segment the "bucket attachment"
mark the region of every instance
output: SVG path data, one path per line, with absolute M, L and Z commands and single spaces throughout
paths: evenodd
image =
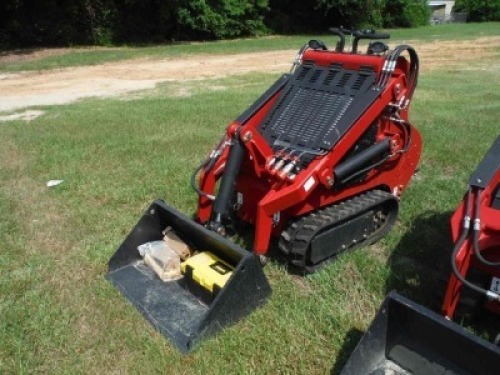
M 375 318 L 347 362 L 341 373 L 342 375 L 355 374 L 423 374 L 427 375 L 440 374 L 498 374 L 500 367 L 500 348 L 474 335 L 455 323 L 446 319 L 422 306 L 391 291 L 387 296 Z
M 270 293 L 271 289 L 258 260 L 253 254 L 228 241 L 219 235 L 208 230 L 167 205 L 161 199 L 152 203 L 138 223 L 110 260 L 107 277 L 142 314 L 150 321 L 152 325 L 175 344 L 181 352 L 186 353 L 193 349 L 197 342 L 203 338 L 240 319 L 265 302 Z M 145 264 L 137 249 L 142 244 L 163 239 L 163 232 L 169 226 L 179 238 L 197 251 L 208 252 L 210 256 L 231 269 L 231 275 L 208 303 L 195 294 L 186 282 L 187 276 L 175 281 L 164 282 Z

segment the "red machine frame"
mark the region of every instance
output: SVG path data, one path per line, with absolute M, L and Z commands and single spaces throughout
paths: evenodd
M 480 210 L 479 247 L 481 254 L 488 260 L 492 262 L 500 262 L 500 210 L 491 207 L 493 196 L 500 184 L 500 169 L 498 169 L 491 181 L 485 189 L 472 191 L 469 199 L 467 195 L 451 218 L 451 225 L 452 237 L 455 244 L 458 241 L 463 229 L 463 222 L 466 215 L 467 198 L 473 202 L 477 199 L 480 199 Z M 492 276 L 500 278 L 500 267 L 486 265 L 477 259 L 474 252 L 472 236 L 469 235 L 458 251 L 455 260 L 458 269 L 462 277 L 466 278 L 467 274 L 471 268 L 476 269 Z M 451 319 L 454 315 L 461 296 L 463 284 L 453 273 L 448 284 L 442 309 L 442 314 Z M 500 314 L 500 303 L 494 300 L 485 300 L 485 308 L 495 313 Z
M 421 136 L 412 126 L 411 138 L 390 116 L 380 116 L 389 109 L 397 109 L 401 121 L 408 121 L 409 89 L 407 79 L 410 67 L 408 61 L 404 57 L 399 57 L 394 70 L 387 84 L 372 106 L 368 108 L 328 154 L 314 160 L 291 181 L 284 176 L 273 174 L 269 167 L 269 162 L 273 155 L 273 151 L 258 130 L 258 126 L 279 97 L 279 91 L 247 122 L 242 126 L 236 122 L 229 124 L 226 133 L 226 142 L 237 134 L 246 149 L 246 153 L 235 189 L 244 196 L 244 200 L 237 214 L 245 221 L 253 224 L 255 228 L 254 252 L 259 255 L 265 254 L 268 250 L 271 235 L 279 236 L 288 218 L 298 216 L 373 189 L 379 189 L 391 192 L 398 197 L 402 194 L 417 165 L 421 150 Z M 335 182 L 333 170 L 361 136 L 376 121 L 380 122 L 377 135 L 377 142 L 390 137 L 390 152 L 396 155 L 380 167 L 372 170 L 362 182 L 332 193 L 332 188 Z M 370 65 L 377 74 L 377 79 L 382 73 L 385 61 L 383 56 L 357 54 L 318 50 L 306 50 L 301 60 L 311 62 L 317 65 L 327 67 L 334 62 L 341 64 L 347 69 L 359 70 L 363 66 Z M 213 195 L 217 181 L 222 175 L 228 158 L 229 148 L 225 147 L 213 168 L 207 174 L 204 169 L 200 176 L 200 190 Z M 211 218 L 212 201 L 205 196 L 200 196 L 198 210 L 198 222 L 205 223 Z M 406 152 L 397 153 L 409 142 L 409 146 Z

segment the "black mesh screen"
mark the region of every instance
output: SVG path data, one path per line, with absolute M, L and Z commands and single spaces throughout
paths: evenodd
M 343 69 L 337 65 L 329 68 L 310 65 L 301 65 L 294 73 L 282 91 L 276 103 L 260 126 L 260 131 L 271 146 L 282 147 L 286 145 L 288 149 L 330 150 L 368 107 L 373 103 L 379 93 L 378 87 L 373 85 L 377 76 L 374 71 L 369 69 L 356 71 Z

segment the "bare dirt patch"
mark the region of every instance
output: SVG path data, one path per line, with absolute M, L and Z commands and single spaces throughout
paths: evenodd
M 131 60 L 94 66 L 89 66 L 37 72 L 24 72 L 12 74 L 4 74 L 0 82 L 0 112 L 24 107 L 57 104 L 66 104 L 81 98 L 97 96 L 115 96 L 124 94 L 129 92 L 154 88 L 158 83 L 170 81 L 184 81 L 226 77 L 230 75 L 245 74 L 251 72 L 279 72 L 286 71 L 295 55 L 295 51 L 277 51 L 273 52 L 254 53 L 220 56 L 192 56 L 180 59 L 144 60 Z
M 43 112 L 45 111 L 35 110 L 28 110 L 26 111 L 13 114 L 0 116 L 0 122 L 4 121 L 21 120 L 27 121 L 31 121 L 45 113 Z
M 273 73 L 284 72 L 288 70 L 296 52 L 294 49 L 277 51 L 228 55 L 200 55 L 181 58 L 152 60 L 148 59 L 129 60 L 98 65 L 34 72 L 7 73 L 0 76 L 0 111 L 8 111 L 25 107 L 69 103 L 82 98 L 98 96 L 118 96 L 134 91 L 152 89 L 160 82 L 177 82 L 219 78 L 253 72 Z M 424 43 L 417 42 L 413 43 L 421 59 L 421 66 L 423 71 L 446 68 L 453 69 L 459 66 L 469 66 L 473 64 L 488 64 L 488 61 L 495 61 L 500 45 L 500 37 L 486 37 L 468 41 L 451 41 Z M 64 53 L 63 49 L 55 53 Z
M 421 60 L 421 68 L 423 72 L 438 69 L 451 69 L 460 66 L 475 66 L 483 64 L 488 64 L 494 60 L 497 64 L 495 57 L 498 57 L 498 50 L 500 46 L 500 37 L 484 37 L 469 41 L 451 41 L 441 42 L 437 41 L 432 43 L 410 43 L 416 48 Z

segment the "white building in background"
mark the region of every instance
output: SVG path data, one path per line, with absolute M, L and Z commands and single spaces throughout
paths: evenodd
M 435 1 L 428 1 L 428 4 L 432 11 L 431 21 L 435 23 L 447 22 L 451 20 L 452 9 L 455 4 L 455 0 L 437 0 Z

